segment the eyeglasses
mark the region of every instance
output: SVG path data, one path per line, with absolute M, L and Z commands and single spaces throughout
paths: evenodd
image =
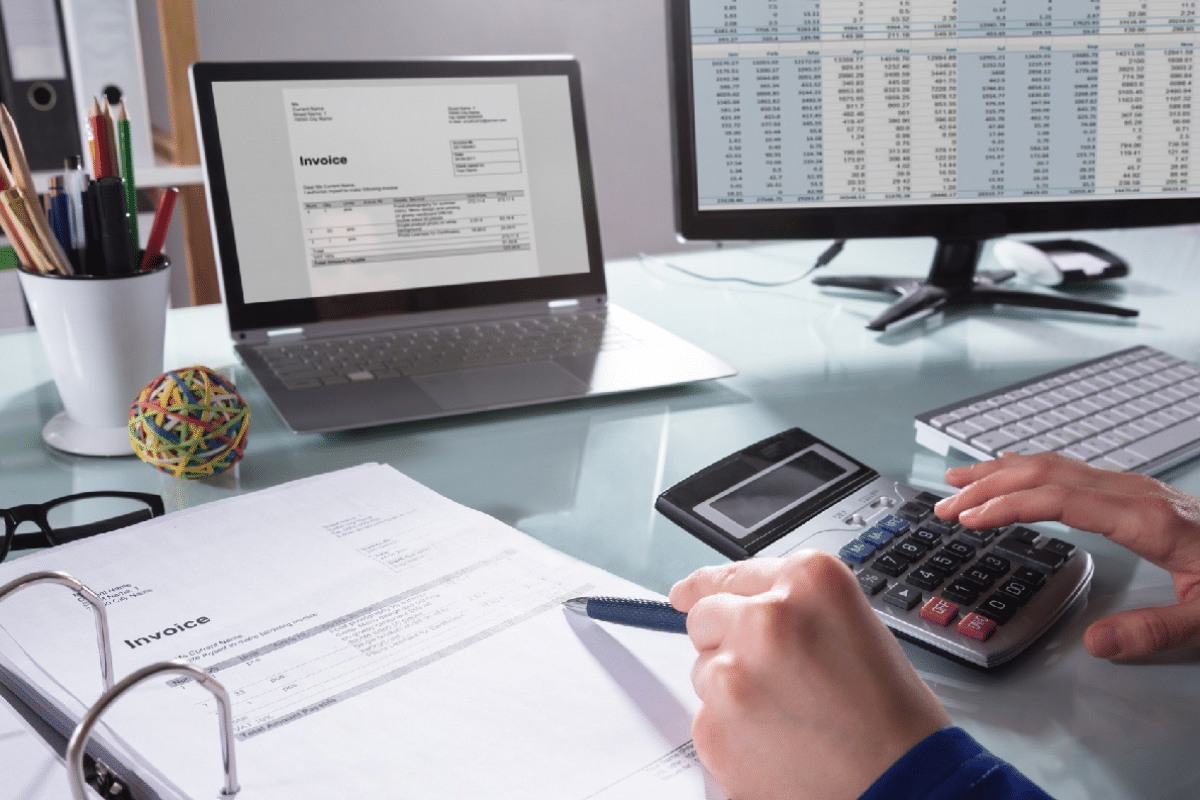
M 98 491 L 68 495 L 40 504 L 27 504 L 0 510 L 0 515 L 4 520 L 4 537 L 0 545 L 0 561 L 4 560 L 10 551 L 53 546 L 125 527 L 164 514 L 164 505 L 160 497 L 153 494 L 116 491 Z M 38 530 L 18 533 L 18 528 L 24 523 L 32 523 Z

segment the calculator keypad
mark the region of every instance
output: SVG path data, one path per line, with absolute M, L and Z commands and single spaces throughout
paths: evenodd
M 1000 627 L 1010 622 L 1072 555 L 1076 546 L 1062 540 L 1044 536 L 1029 527 L 1015 526 L 1005 529 L 974 530 L 938 519 L 931 510 L 940 497 L 924 491 L 877 522 L 871 528 L 842 547 L 838 555 L 855 570 L 861 587 L 868 597 L 878 597 L 896 612 L 916 614 L 920 619 L 948 629 L 953 624 L 958 634 L 981 643 L 988 640 Z

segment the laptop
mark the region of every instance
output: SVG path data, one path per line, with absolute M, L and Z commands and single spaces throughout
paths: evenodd
M 288 426 L 296 432 L 333 431 L 657 387 L 729 376 L 735 372 L 715 357 L 607 301 L 578 63 L 568 57 L 378 62 L 196 63 L 190 74 L 221 288 L 236 351 Z

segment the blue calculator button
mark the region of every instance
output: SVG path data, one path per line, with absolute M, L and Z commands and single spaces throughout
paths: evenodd
M 838 552 L 839 557 L 854 564 L 860 564 L 876 550 L 875 546 L 861 539 L 855 539 L 842 547 Z
M 893 534 L 898 534 L 906 532 L 909 528 L 909 521 L 897 515 L 889 515 L 878 522 L 877 526 Z
M 877 547 L 881 547 L 893 539 L 895 534 L 882 528 L 875 526 L 863 534 L 860 538 L 868 543 Z

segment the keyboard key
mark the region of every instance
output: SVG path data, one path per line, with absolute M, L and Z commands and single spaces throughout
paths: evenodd
M 930 599 L 922 608 L 919 614 L 921 618 L 942 626 L 947 626 L 956 616 L 960 607 L 956 604 L 941 598 L 934 598 Z
M 1055 538 L 1051 538 L 1043 545 L 1043 549 L 1047 551 L 1063 557 L 1068 559 L 1076 549 L 1076 546 L 1066 541 Z
M 910 538 L 903 541 L 893 547 L 891 552 L 902 556 L 911 561 L 917 560 L 924 556 L 928 549 L 925 545 Z
M 942 536 L 927 528 L 923 527 L 912 534 L 911 538 L 929 548 L 936 546 L 941 540 Z
M 997 589 L 997 594 L 1009 597 L 1019 606 L 1024 605 L 1034 593 L 1033 589 L 1029 585 L 1014 579 L 1009 579 Z
M 992 528 L 986 529 L 974 529 L 964 528 L 959 531 L 959 538 L 964 541 L 976 546 L 984 546 L 994 538 L 999 533 L 999 529 Z
M 938 588 L 945 580 L 945 575 L 939 571 L 925 567 L 918 567 L 911 572 L 906 580 L 908 584 L 927 591 L 932 591 Z
M 876 526 L 871 528 L 859 537 L 866 542 L 877 547 L 882 547 L 894 538 L 894 534 Z
M 859 583 L 863 590 L 868 596 L 872 596 L 886 588 L 888 584 L 886 578 L 882 575 L 876 572 L 869 570 L 864 570 L 856 576 Z
M 985 641 L 993 634 L 997 626 L 996 622 L 989 618 L 975 613 L 970 613 L 956 626 L 959 633 L 979 641 Z
M 990 553 L 983 556 L 976 562 L 976 566 L 986 568 L 996 573 L 998 578 L 1008 572 L 1011 567 L 1011 562 L 998 554 Z
M 958 579 L 954 581 L 942 591 L 942 596 L 961 605 L 969 605 L 975 602 L 983 590 L 979 585 L 967 580 Z
M 1022 526 L 1018 526 L 1011 529 L 1009 533 L 1009 537 L 1014 540 L 1019 541 L 1028 545 L 1033 545 L 1038 541 L 1040 534 L 1035 530 Z
M 838 553 L 839 557 L 855 565 L 860 564 L 872 555 L 876 550 L 875 546 L 859 538 L 851 541 L 842 547 Z
M 994 620 L 998 625 L 1002 625 L 1009 621 L 1015 614 L 1019 606 L 1015 600 L 998 592 L 989 597 L 975 609 L 975 612 Z
M 923 522 L 921 527 L 932 531 L 936 533 L 940 536 L 946 536 L 953 532 L 956 526 L 955 523 L 947 522 L 938 518 L 934 517 Z
M 902 534 L 909 530 L 910 524 L 908 520 L 896 515 L 889 515 L 875 523 L 880 527 L 894 534 Z
M 883 597 L 884 601 L 903 610 L 908 611 L 922 601 L 922 594 L 914 588 L 900 584 L 898 584 L 886 592 Z
M 964 571 L 960 577 L 978 584 L 985 589 L 991 586 L 998 577 L 994 572 L 978 566 L 974 566 Z
M 891 577 L 900 577 L 909 566 L 909 561 L 903 557 L 895 554 L 893 551 L 882 555 L 875 559 L 872 563 L 872 568 Z
M 931 506 L 926 504 L 914 501 L 910 501 L 896 510 L 896 514 L 907 519 L 911 522 L 918 522 L 923 519 L 931 513 Z
M 951 542 L 944 547 L 944 552 L 954 556 L 965 560 L 974 557 L 976 549 L 968 543 L 956 540 Z
M 961 565 L 962 560 L 944 551 L 942 551 L 930 557 L 925 563 L 926 566 L 937 569 L 948 575 L 954 572 Z
M 1013 578 L 1022 582 L 1028 585 L 1036 592 L 1045 582 L 1045 574 L 1038 570 L 1027 567 L 1019 567 L 1013 574 Z

